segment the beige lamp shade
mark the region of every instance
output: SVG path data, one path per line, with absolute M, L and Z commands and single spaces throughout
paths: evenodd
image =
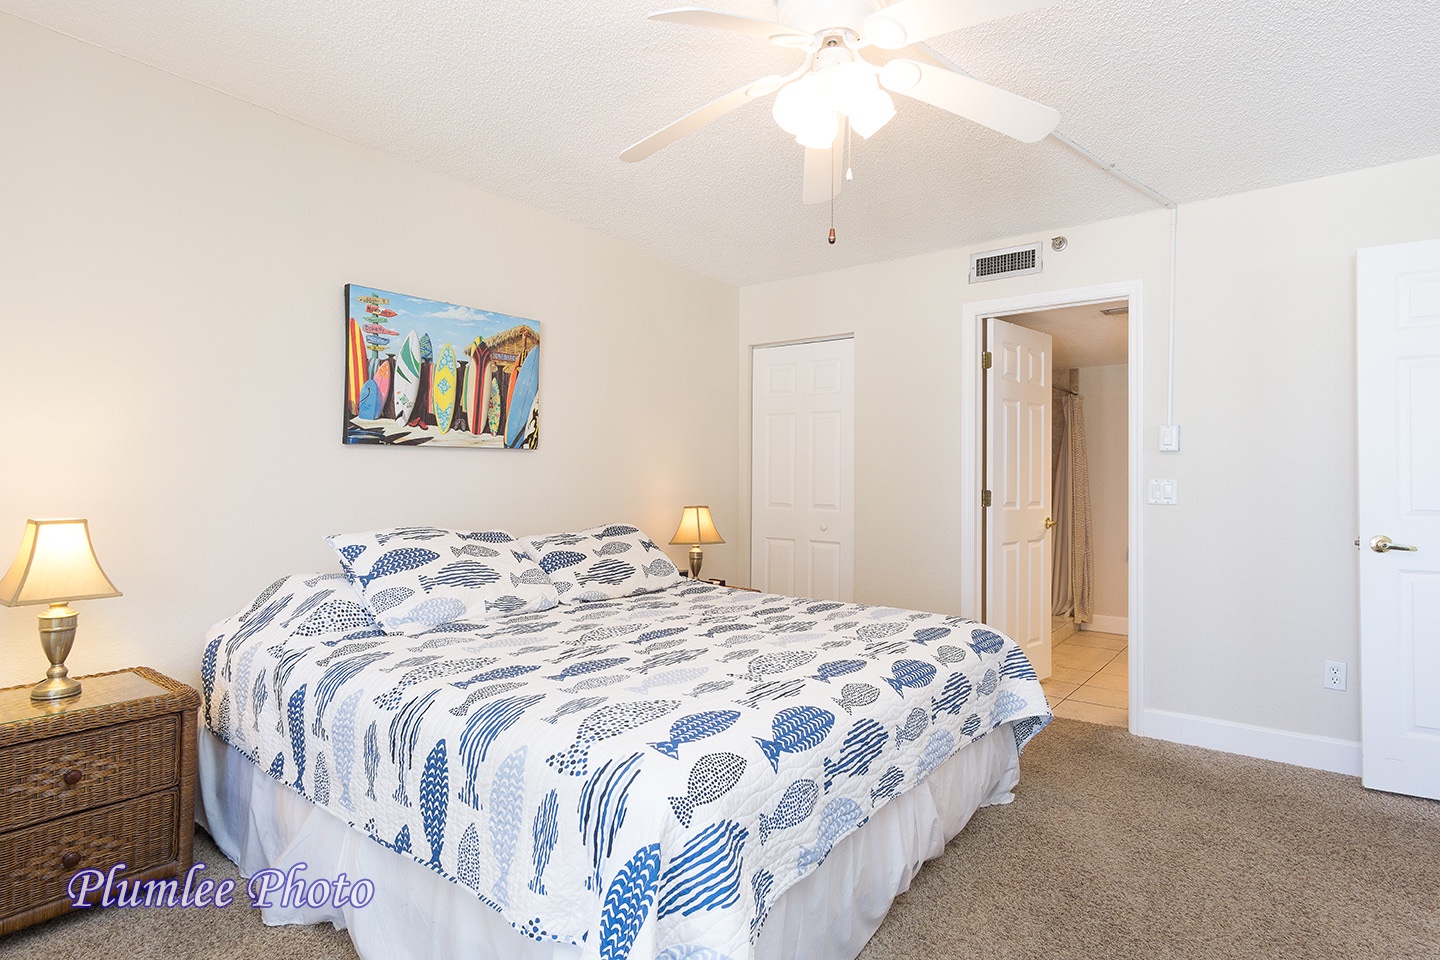
M 679 524 L 670 544 L 708 544 L 725 542 L 716 529 L 712 520 L 709 507 L 705 505 L 684 506 Z
M 113 597 L 121 595 L 101 568 L 94 554 L 86 519 L 37 520 L 29 519 L 17 556 L 0 582 L 0 603 L 9 606 L 44 603 L 62 603 L 77 600 Z

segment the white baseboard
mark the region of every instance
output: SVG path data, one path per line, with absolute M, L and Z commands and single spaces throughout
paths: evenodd
M 1092 615 L 1091 622 L 1079 624 L 1080 631 L 1090 631 L 1110 633 L 1129 636 L 1128 618 L 1117 616 Z
M 1225 752 L 1356 776 L 1361 775 L 1361 746 L 1359 742 L 1292 732 L 1160 710 L 1144 710 L 1141 724 L 1135 731 L 1143 736 Z

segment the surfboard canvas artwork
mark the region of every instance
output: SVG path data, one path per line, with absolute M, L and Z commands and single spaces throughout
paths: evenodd
M 535 412 L 535 403 L 538 393 L 538 370 L 540 351 L 538 345 L 520 365 L 511 397 L 509 423 L 507 430 L 507 445 L 517 446 Z
M 468 421 L 474 430 L 478 428 L 480 412 L 479 400 L 480 396 L 479 387 L 481 371 L 473 361 L 467 365 L 465 379 L 461 395 L 463 407 Z
M 408 423 L 418 395 L 421 364 L 420 349 L 418 339 L 413 329 L 405 338 L 396 357 L 393 388 L 394 392 L 396 419 Z
M 387 358 L 379 362 L 372 377 L 377 390 L 378 395 L 381 399 L 381 416 L 389 416 L 385 411 L 388 398 L 393 398 L 392 388 L 392 370 L 393 360 Z
M 374 419 L 379 417 L 381 410 L 382 399 L 377 385 L 374 380 L 368 380 L 363 385 L 359 401 L 357 418 Z
M 456 366 L 454 353 L 450 344 L 446 343 L 442 348 L 439 360 L 435 362 L 435 374 L 433 383 L 432 404 L 438 430 L 442 433 L 448 432 L 455 412 L 456 390 Z
M 352 319 L 348 321 L 348 346 L 346 372 L 346 408 L 349 416 L 355 416 L 358 412 L 359 399 L 365 381 L 369 378 L 368 357 L 365 347 L 364 336 L 357 322 Z
M 345 288 L 345 389 L 342 405 L 342 441 L 347 444 L 419 445 L 534 449 L 538 444 L 540 416 L 540 323 L 530 319 L 348 283 Z

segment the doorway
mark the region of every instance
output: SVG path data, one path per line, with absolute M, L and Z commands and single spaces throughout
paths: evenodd
M 1045 525 L 1031 524 L 1043 543 L 1044 577 L 1031 577 L 1029 583 L 1042 584 L 1027 601 L 1050 635 L 1039 658 L 1031 655 L 1056 715 L 1116 726 L 1128 726 L 1128 301 L 1121 299 L 1013 314 L 987 324 L 987 350 L 995 353 L 995 328 L 1018 330 L 1046 345 L 1043 414 L 1031 418 L 1047 426 L 1047 447 L 1035 455 L 1045 468 Z M 1001 539 L 990 528 L 1012 521 L 1000 507 L 1001 496 L 986 513 L 987 534 L 993 543 L 986 571 L 987 601 L 997 594 L 994 544 Z M 987 477 L 993 486 L 1005 470 L 993 457 L 997 412 L 987 410 Z
M 1140 281 L 1128 281 L 963 305 L 959 376 L 964 406 L 960 414 L 961 470 L 958 486 L 961 542 L 960 589 L 963 609 L 980 611 L 986 591 L 986 510 L 981 505 L 981 492 L 986 489 L 984 383 L 981 366 L 986 318 L 1040 313 L 1067 308 L 1124 305 L 1127 309 L 1125 331 L 1125 486 L 1124 493 L 1126 585 L 1123 647 L 1096 670 L 1111 666 L 1110 677 L 1125 669 L 1125 723 L 1133 733 L 1143 734 L 1144 653 L 1142 523 L 1143 413 L 1143 288 Z M 1095 625 L 1117 628 L 1123 625 L 1113 621 Z M 1092 638 L 1107 631 L 1091 629 Z

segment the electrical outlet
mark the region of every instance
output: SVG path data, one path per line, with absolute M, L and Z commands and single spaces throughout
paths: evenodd
M 1328 660 L 1325 663 L 1323 686 L 1328 689 L 1342 691 L 1346 690 L 1346 680 L 1347 666 L 1345 662 Z

